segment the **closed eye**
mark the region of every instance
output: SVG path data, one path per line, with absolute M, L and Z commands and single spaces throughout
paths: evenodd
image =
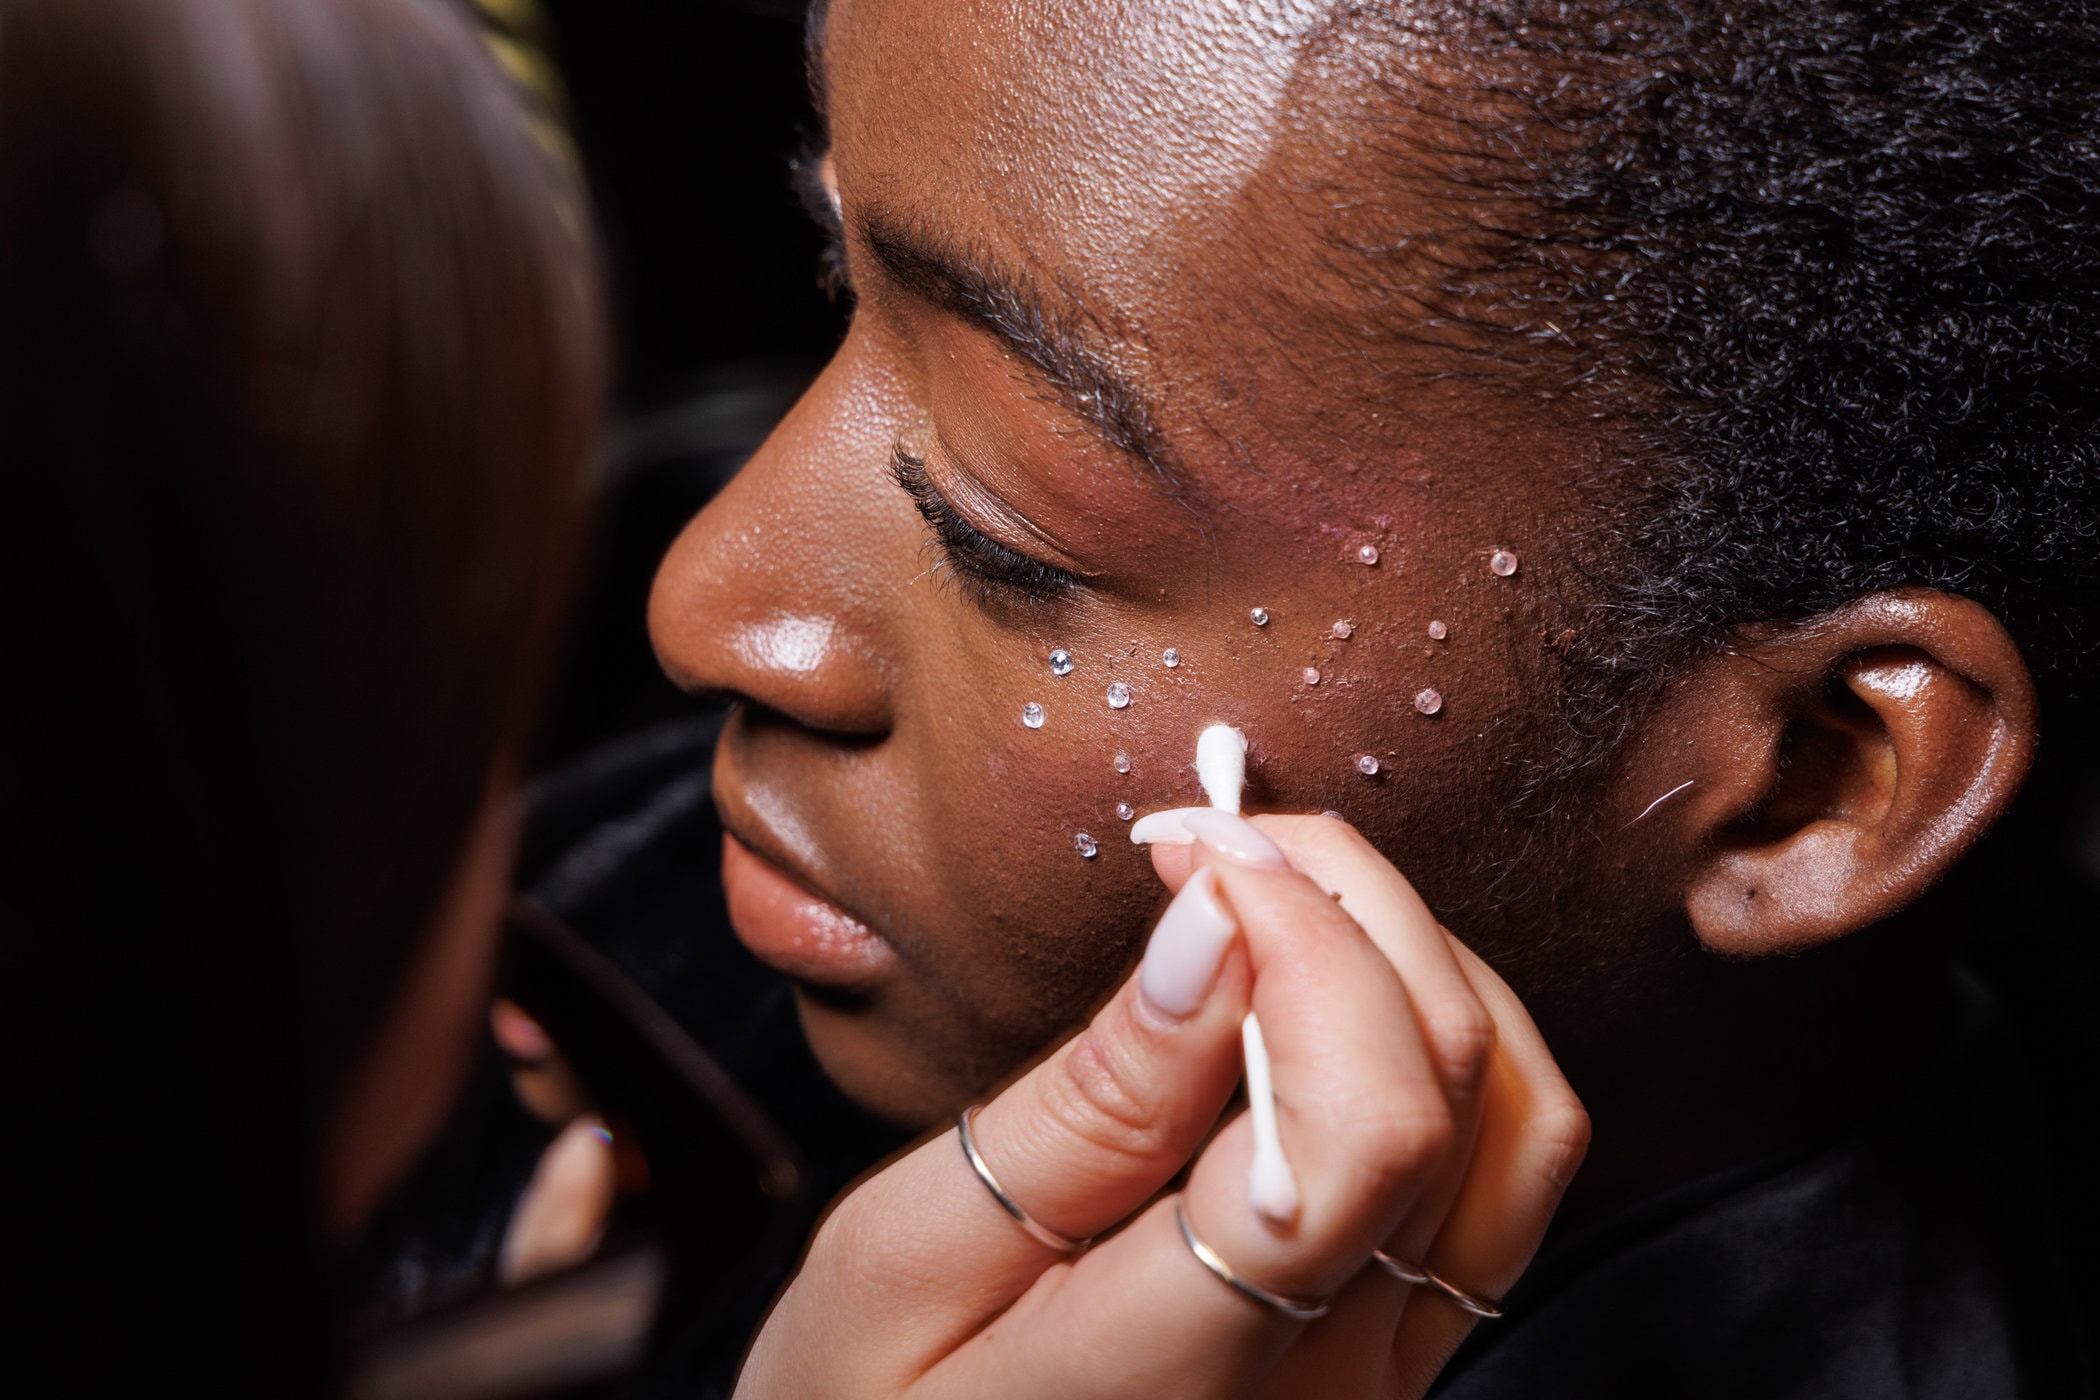
M 921 457 L 910 455 L 899 443 L 893 450 L 891 473 L 898 486 L 907 493 L 932 532 L 943 561 L 981 603 L 1008 599 L 1037 603 L 1055 601 L 1082 588 L 1082 581 L 1071 573 L 1035 559 L 983 534 L 956 511 L 934 484 Z

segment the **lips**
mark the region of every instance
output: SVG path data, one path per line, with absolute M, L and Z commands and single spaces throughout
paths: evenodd
M 825 987 L 861 988 L 877 980 L 896 960 L 895 949 L 876 932 L 832 902 L 812 893 L 774 862 L 755 852 L 735 835 L 724 832 L 722 876 L 731 922 L 740 940 L 759 960 L 798 980 Z

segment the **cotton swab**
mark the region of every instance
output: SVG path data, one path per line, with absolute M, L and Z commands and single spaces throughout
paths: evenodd
M 1249 1204 L 1260 1215 L 1279 1224 L 1288 1224 L 1297 1218 L 1302 1200 L 1295 1176 L 1283 1152 L 1278 1128 L 1270 1062 L 1259 1022 L 1251 1011 L 1242 1022 L 1242 1036 L 1254 1148 L 1249 1181 Z M 1238 815 L 1245 778 L 1246 740 L 1242 732 L 1228 725 L 1211 725 L 1199 735 L 1196 763 L 1200 785 L 1213 808 Z
M 1207 727 L 1198 737 L 1196 764 L 1200 784 L 1211 806 L 1215 809 L 1237 815 L 1241 809 L 1241 799 L 1245 778 L 1246 741 L 1242 731 L 1220 724 Z

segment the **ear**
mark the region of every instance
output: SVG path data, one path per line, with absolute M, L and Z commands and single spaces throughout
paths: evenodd
M 1684 887 L 1685 909 L 1699 940 L 1718 953 L 1749 957 L 1806 951 L 1885 919 L 1926 892 L 2006 809 L 2026 777 L 2039 734 L 2033 681 L 2016 645 L 1992 613 L 1971 601 L 1935 591 L 1881 593 L 1709 659 L 1687 675 L 1665 711 L 1678 743 L 1660 745 L 1696 780 L 1672 825 L 1694 848 Z M 1657 776 L 1671 770 L 1641 763 Z

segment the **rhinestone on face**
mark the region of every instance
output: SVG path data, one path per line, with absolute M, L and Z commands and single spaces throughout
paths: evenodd
M 1331 635 L 1338 640 L 1348 640 L 1353 634 L 1353 625 L 1345 620 L 1339 620 L 1334 623 L 1331 629 Z
M 1321 680 L 1321 673 L 1314 667 L 1305 667 L 1302 673 L 1303 682 L 1308 686 L 1317 686 Z
M 1120 774 L 1126 774 L 1130 772 L 1131 762 L 1129 755 L 1123 752 L 1119 752 L 1113 757 L 1113 770 Z
M 1444 640 L 1448 634 L 1447 624 L 1440 620 L 1433 620 L 1428 624 L 1427 633 L 1432 640 Z
M 1129 802 L 1119 802 L 1114 809 L 1118 818 L 1126 822 L 1133 820 L 1135 815 L 1135 808 Z
M 1250 619 L 1254 625 L 1260 627 L 1268 625 L 1270 618 L 1269 611 L 1264 607 L 1255 607 L 1250 612 Z
M 1073 846 L 1082 858 L 1090 860 L 1096 857 L 1099 849 L 1098 844 L 1092 836 L 1085 832 L 1078 832 L 1073 838 Z
M 1425 688 L 1418 692 L 1413 701 L 1415 709 L 1423 715 L 1435 715 L 1441 708 L 1443 699 L 1440 693 L 1432 688 Z
M 1170 647 L 1164 650 L 1161 656 L 1162 664 L 1169 668 L 1178 667 L 1181 663 L 1181 657 L 1178 649 Z
M 1319 814 L 1323 817 L 1336 820 L 1346 820 L 1341 812 L 1333 810 L 1327 810 Z
M 1365 776 L 1375 776 L 1380 770 L 1379 760 L 1373 755 L 1367 753 L 1356 756 L 1355 765 L 1357 771 Z
M 1021 723 L 1031 729 L 1039 729 L 1045 724 L 1046 712 L 1041 704 L 1032 701 L 1024 704 L 1020 713 Z
M 1514 553 L 1504 549 L 1497 549 L 1491 555 L 1489 561 L 1490 571 L 1498 577 L 1510 577 L 1518 571 L 1519 563 L 1518 557 Z
M 1379 562 L 1380 552 L 1375 545 L 1363 544 L 1356 552 L 1357 562 L 1366 566 L 1374 566 Z
M 1075 664 L 1069 651 L 1059 647 L 1049 653 L 1049 666 L 1052 674 L 1061 677 L 1069 674 L 1074 668 Z
M 1106 691 L 1107 704 L 1114 709 L 1122 709 L 1128 707 L 1131 702 L 1132 696 L 1128 685 L 1119 681 L 1110 683 Z

